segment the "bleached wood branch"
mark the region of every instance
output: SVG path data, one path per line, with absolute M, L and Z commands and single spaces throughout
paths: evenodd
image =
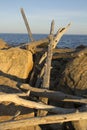
M 17 96 L 24 97 L 31 95 L 30 94 L 30 90 L 28 90 L 27 93 L 17 93 L 9 94 L 2 92 L 0 92 L 0 96 L 4 97 L 2 96 L 7 95 L 11 96 L 12 94 L 13 98 L 15 96 L 19 97 Z
M 66 27 L 62 28 L 61 28 L 58 30 L 54 39 L 53 49 L 54 49 L 60 40 L 61 38 L 64 34 L 69 28 L 71 24 L 70 22 Z
M 46 60 L 44 72 L 43 82 L 42 86 L 44 87 L 42 88 L 48 88 L 49 89 L 50 82 L 49 84 L 50 81 L 50 77 L 51 67 L 52 56 L 53 54 L 52 48 L 53 50 L 52 45 L 53 47 L 53 41 L 54 27 L 54 19 L 51 24 L 50 35 L 50 42 L 48 46 L 47 59 Z
M 60 28 L 57 32 L 55 36 L 53 41 L 52 48 L 54 49 L 60 40 L 61 38 L 68 29 L 70 26 L 70 24 L 69 24 L 64 28 Z M 40 62 L 39 63 L 40 65 L 45 58 L 46 58 L 47 54 L 47 52 L 45 52 L 41 58 Z
M 49 111 L 55 113 L 70 113 L 75 111 L 75 109 L 67 109 L 63 108 L 50 105 L 46 105 L 41 103 L 39 103 L 32 101 L 24 99 L 15 94 L 1 94 L 0 97 L 0 104 L 2 102 L 6 102 L 6 101 L 15 103 L 15 104 L 30 108 L 32 108 L 36 109 Z
M 50 41 L 48 47 L 47 56 L 45 65 L 44 69 L 44 73 L 42 87 L 43 88 L 49 89 L 50 83 L 50 76 L 51 68 L 52 54 L 53 54 L 52 49 L 53 40 L 54 28 L 54 21 L 53 19 L 51 23 L 50 36 Z M 46 112 L 41 110 L 37 112 L 39 113 L 36 115 L 43 116 L 44 116 L 48 113 Z M 39 98 L 43 103 L 48 104 L 48 98 L 43 98 L 41 97 Z
M 31 41 L 34 41 L 34 39 L 31 32 L 27 19 L 25 14 L 23 8 L 21 8 L 21 13 L 25 23 L 28 33 L 29 37 Z
M 11 129 L 27 126 L 33 126 L 45 124 L 60 123 L 72 121 L 77 121 L 87 119 L 87 112 L 79 112 L 77 113 L 68 114 L 58 115 L 54 115 L 42 117 L 38 117 L 25 119 L 14 121 L 16 120 L 12 121 L 9 121 L 0 123 L 0 129 L 2 130 L 6 130 L 11 128 Z

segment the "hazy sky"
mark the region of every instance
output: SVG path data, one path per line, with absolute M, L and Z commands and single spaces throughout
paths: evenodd
M 50 28 L 50 24 L 53 18 L 55 21 L 55 33 L 58 29 L 59 28 L 65 26 L 70 22 L 72 23 L 70 28 L 68 32 L 66 33 L 71 34 L 87 34 L 87 0 L 0 0 L 0 33 L 27 33 L 25 25 L 20 12 L 20 8 L 24 8 L 25 13 L 28 19 L 32 32 L 33 33 L 49 33 Z

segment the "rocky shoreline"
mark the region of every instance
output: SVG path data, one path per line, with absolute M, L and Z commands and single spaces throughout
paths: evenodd
M 0 40 L 0 90 L 0 94 L 14 94 L 20 93 L 20 95 L 23 91 L 26 92 L 26 88 L 24 89 L 25 88 L 20 89 L 20 84 L 29 84 L 34 87 L 35 86 L 36 88 L 41 86 L 42 82 L 42 77 L 39 77 L 44 64 L 44 61 L 41 66 L 40 64 L 39 66 L 38 62 L 43 54 L 44 53 L 39 51 L 39 52 L 32 54 L 31 51 L 27 50 L 23 48 L 23 49 L 19 47 L 10 47 L 2 40 Z M 82 98 L 86 98 L 87 90 L 86 84 L 87 80 L 86 65 L 87 67 L 87 56 L 86 58 L 87 49 L 85 46 L 81 46 L 75 49 L 62 49 L 56 48 L 55 52 L 52 59 L 52 66 L 50 82 L 50 89 L 56 91 L 62 92 L 66 94 L 74 95 L 79 97 L 80 95 Z M 34 109 L 29 108 L 19 105 L 19 106 L 11 102 L 7 101 L 6 102 L 2 102 L 0 105 L 0 122 L 13 120 L 13 118 L 16 120 L 30 118 L 30 117 L 34 117 L 36 113 Z M 55 129 L 65 130 L 68 126 L 68 130 L 78 129 L 82 130 L 80 125 L 80 129 L 78 124 L 82 125 L 83 126 L 87 128 L 86 124 L 84 119 L 83 124 L 79 122 L 81 121 L 70 123 L 63 123 L 53 124 L 45 126 L 45 129 Z M 54 101 L 49 99 L 49 105 L 55 106 L 57 107 L 70 108 L 68 109 L 74 108 L 78 108 L 84 106 L 83 104 L 76 104 L 72 102 L 68 103 L 67 101 L 62 103 L 63 102 L 54 102 L 55 100 Z M 32 100 L 36 102 L 41 99 L 31 93 L 31 96 L 30 96 L 26 98 L 32 101 Z M 35 129 L 35 126 L 27 126 L 23 127 L 23 126 L 20 128 L 15 128 L 19 130 L 20 129 L 22 130 L 31 129 L 31 130 Z M 44 129 L 44 127 L 36 126 L 37 129 Z M 47 46 L 43 46 L 44 50 Z M 14 115 L 19 114 L 16 116 Z

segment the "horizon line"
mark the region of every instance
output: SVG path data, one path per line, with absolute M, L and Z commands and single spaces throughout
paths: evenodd
M 12 32 L 3 32 L 1 33 L 0 31 L 0 34 L 24 34 L 28 35 L 28 33 L 18 32 L 14 32 L 16 33 Z M 87 34 L 83 34 L 75 33 L 68 33 L 63 35 L 87 35 Z M 48 33 L 32 33 L 32 35 L 38 34 L 41 35 L 39 34 L 44 35 L 51 35 Z

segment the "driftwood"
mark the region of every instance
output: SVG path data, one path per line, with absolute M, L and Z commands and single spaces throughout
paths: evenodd
M 5 130 L 9 129 L 12 128 L 10 129 L 17 128 L 25 126 L 33 126 L 45 124 L 60 123 L 72 121 L 75 121 L 87 119 L 87 112 L 79 112 L 77 113 L 68 114 L 60 115 L 55 115 L 42 117 L 38 117 L 26 119 L 16 121 L 12 121 L 4 122 L 0 123 L 0 129 Z
M 45 88 L 49 89 L 49 88 L 50 82 L 49 84 L 50 80 L 50 76 L 51 68 L 52 54 L 53 54 L 52 51 L 53 47 L 52 49 L 53 43 L 53 39 L 54 25 L 54 21 L 52 21 L 51 25 L 50 38 L 50 42 L 48 48 L 47 57 L 45 65 L 44 74 L 43 81 L 43 85 L 42 83 L 43 88 Z
M 26 84 L 22 84 L 21 86 L 20 84 L 20 88 L 25 90 L 29 90 L 31 94 L 36 96 L 39 97 L 47 97 L 49 99 L 54 100 L 60 102 L 58 101 L 72 102 L 79 103 L 83 103 L 87 104 L 87 99 L 85 98 L 72 95 L 66 94 L 62 92 L 58 91 L 54 91 L 45 89 L 40 88 L 42 89 L 38 88 L 36 88 L 29 86 L 31 85 Z
M 69 24 L 64 28 L 60 28 L 57 32 L 55 36 L 52 44 L 52 48 L 54 49 L 60 40 L 61 38 L 68 29 L 70 26 L 70 24 Z M 45 58 L 46 58 L 47 54 L 47 52 L 45 52 L 45 53 L 42 57 L 39 63 L 40 65 Z
M 45 124 L 60 123 L 72 121 L 82 121 L 87 119 L 87 99 L 82 97 L 63 93 L 64 92 L 50 90 L 50 81 L 51 65 L 52 59 L 63 58 L 68 58 L 79 57 L 85 55 L 87 55 L 87 48 L 85 48 L 82 50 L 81 48 L 73 49 L 62 49 L 56 48 L 57 45 L 59 41 L 64 34 L 68 29 L 70 26 L 70 24 L 63 28 L 61 28 L 57 31 L 56 35 L 52 35 L 54 34 L 54 21 L 52 21 L 50 32 L 50 34 L 46 38 L 35 41 L 32 35 L 27 19 L 24 12 L 23 8 L 21 8 L 21 13 L 23 17 L 28 33 L 30 40 L 30 42 L 17 46 L 20 47 L 25 46 L 26 49 L 31 51 L 33 55 L 34 54 L 40 54 L 39 61 L 36 65 L 35 63 L 34 70 L 33 68 L 31 76 L 29 79 L 29 83 L 34 81 L 34 75 L 36 72 L 36 68 L 39 69 L 39 72 L 36 77 L 34 87 L 32 87 L 28 84 L 20 83 L 17 84 L 19 88 L 20 90 L 21 88 L 21 93 L 8 94 L 1 92 L 0 95 L 0 103 L 6 102 L 13 103 L 17 105 L 23 106 L 29 108 L 35 109 L 35 115 L 39 117 L 36 117 L 27 119 L 19 120 L 15 121 L 14 119 L 19 113 L 12 118 L 12 120 L 0 123 L 0 129 L 4 130 L 12 128 L 11 129 L 22 127 L 26 125 L 27 126 L 33 126 Z M 59 107 L 57 103 L 57 105 L 50 105 L 51 103 L 48 105 L 48 100 L 56 103 L 56 101 L 59 102 L 63 103 L 70 102 L 70 103 L 78 105 L 75 109 L 74 105 L 70 109 L 68 106 L 68 108 L 63 105 L 62 107 Z M 46 115 L 49 111 L 49 116 L 46 116 Z M 59 115 L 54 115 L 54 113 L 58 114 Z M 43 68 L 39 68 L 40 65 Z M 81 105 L 80 109 L 79 107 L 79 105 Z M 38 88 L 38 87 L 42 87 L 43 88 Z M 46 62 L 45 64 L 45 60 L 46 58 Z M 40 80 L 44 79 L 43 80 L 43 81 Z M 83 105 L 84 103 L 85 105 L 85 106 Z M 86 128 L 86 127 L 87 126 L 83 127 Z M 42 52 L 41 54 L 39 53 Z M 42 62 L 43 60 L 43 64 Z
M 0 102 L 7 102 L 5 101 L 10 102 L 12 102 L 18 105 L 24 106 L 25 107 L 32 108 L 36 109 L 49 111 L 55 113 L 69 113 L 77 111 L 74 109 L 70 109 L 62 108 L 50 105 L 46 105 L 41 103 L 39 103 L 32 101 L 24 99 L 20 97 L 16 94 L 1 94 L 0 97 Z
M 54 55 L 56 53 L 61 54 L 62 53 L 73 52 L 77 49 L 65 48 L 57 48 L 53 49 L 53 51 Z
M 34 41 L 33 37 L 32 36 L 32 35 L 28 22 L 25 14 L 23 8 L 21 8 L 21 13 L 23 17 L 25 23 L 28 33 L 29 36 L 31 41 Z
M 85 49 L 76 49 L 75 51 L 75 48 L 73 52 L 72 49 L 67 49 L 65 53 L 64 51 L 63 54 L 60 49 L 58 52 L 58 49 L 53 52 L 56 53 L 53 57 L 53 59 L 62 58 L 67 58 L 80 57 L 84 55 L 87 55 L 87 48 L 83 48 Z M 67 51 L 70 50 L 69 52 Z
M 52 53 L 52 48 L 53 40 L 54 26 L 54 19 L 51 24 L 50 35 L 50 42 L 48 48 L 47 57 L 44 69 L 44 75 L 43 79 L 42 88 L 44 88 L 49 89 L 50 83 L 50 75 L 51 67 Z M 40 99 L 43 103 L 48 104 L 48 98 L 43 98 L 41 97 Z M 41 116 L 47 115 L 46 114 L 46 112 L 40 111 L 38 111 L 38 115 Z
M 18 45 L 17 47 L 21 47 L 26 46 L 27 50 L 33 51 L 32 52 L 33 54 L 37 52 L 39 52 L 43 50 L 41 48 L 37 48 L 38 46 L 43 45 L 46 43 L 48 46 L 49 42 L 49 36 L 46 38 L 45 38 L 38 40 L 27 43 Z
M 33 53 L 35 53 L 39 51 L 42 51 L 41 47 L 40 49 L 36 48 L 41 45 L 44 45 L 46 42 L 47 46 L 49 44 L 50 36 L 46 37 L 48 38 L 41 39 L 36 41 L 33 41 L 28 43 L 22 44 L 17 46 L 19 47 L 26 46 L 28 47 L 28 50 L 32 50 Z M 58 43 L 61 38 L 68 29 L 70 26 L 70 24 L 69 24 L 64 28 L 60 28 L 57 32 L 53 39 L 54 39 L 53 48 L 54 49 Z M 46 58 L 47 54 L 46 52 L 42 57 L 39 63 L 40 63 Z M 30 38 L 30 35 L 29 36 Z
M 63 35 L 68 29 L 69 28 L 70 24 L 68 24 L 65 28 L 60 29 L 57 31 L 56 35 L 53 37 L 53 42 L 52 42 L 52 52 L 55 48 L 61 38 Z M 38 79 L 37 78 L 36 85 L 35 86 L 37 86 L 38 85 L 38 88 L 41 82 L 41 80 L 44 73 L 44 66 L 41 71 L 40 74 L 38 75 Z M 43 60 L 47 57 L 47 51 L 42 56 L 41 59 L 40 59 L 39 64 L 41 64 Z M 53 30 L 53 26 L 51 30 Z M 51 31 L 50 31 L 51 32 Z M 53 32 L 53 31 L 52 31 Z M 50 38 L 50 37 L 49 37 Z M 34 72 L 33 72 L 34 73 Z M 47 78 L 46 79 L 47 79 Z

